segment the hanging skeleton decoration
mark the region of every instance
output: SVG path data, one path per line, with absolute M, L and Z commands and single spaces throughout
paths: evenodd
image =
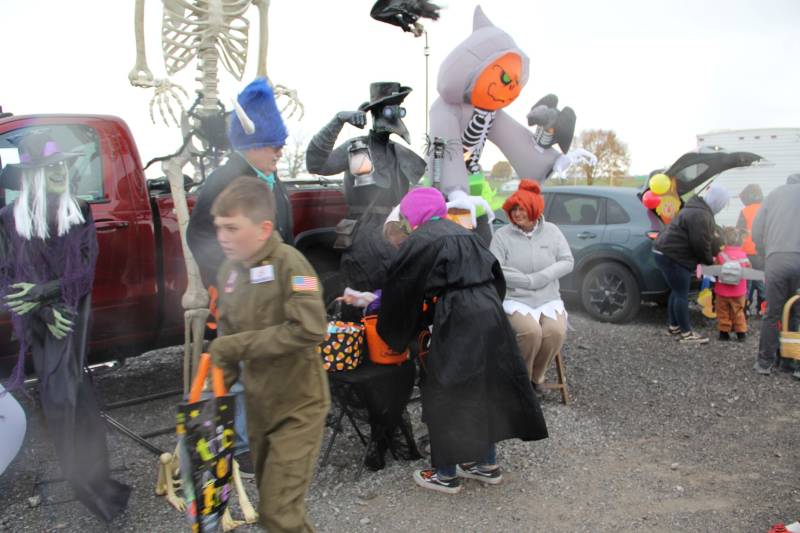
M 162 0 L 163 9 L 161 38 L 164 61 L 168 77 L 177 74 L 196 59 L 199 74 L 196 79 L 200 84 L 197 100 L 187 112 L 181 100 L 188 97 L 187 91 L 167 78 L 155 79 L 147 64 L 144 37 L 144 0 L 136 0 L 135 11 L 136 62 L 128 77 L 133 86 L 154 89 L 150 104 L 150 117 L 155 121 L 154 109 L 158 111 L 165 124 L 181 125 L 184 141 L 176 153 L 161 159 L 163 171 L 168 178 L 182 239 L 188 284 L 182 299 L 185 314 L 184 387 L 187 388 L 201 352 L 209 299 L 202 285 L 198 268 L 184 237 L 189 218 L 184 186 L 183 168 L 191 162 L 200 178 L 221 163 L 229 150 L 225 133 L 226 111 L 218 96 L 219 63 L 237 80 L 241 80 L 245 70 L 249 39 L 249 22 L 246 15 L 250 5 L 256 5 L 259 15 L 259 35 L 257 76 L 267 78 L 268 12 L 270 0 Z M 174 496 L 175 460 L 167 454 L 161 462 L 157 492 L 168 495 L 170 502 L 179 507 L 179 499 Z M 282 111 L 292 116 L 297 112 L 302 118 L 303 108 L 295 92 L 281 85 L 275 85 L 275 95 L 289 98 Z M 246 500 L 246 493 L 239 491 L 240 502 Z M 180 123 L 177 118 L 176 107 L 180 109 Z M 227 521 L 227 528 L 236 526 Z

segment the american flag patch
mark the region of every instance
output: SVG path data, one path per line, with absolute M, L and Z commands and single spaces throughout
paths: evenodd
M 319 283 L 317 277 L 307 276 L 294 276 L 292 279 L 292 288 L 294 292 L 317 292 L 319 289 Z

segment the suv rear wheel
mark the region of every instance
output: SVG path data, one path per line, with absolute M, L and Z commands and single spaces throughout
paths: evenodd
M 584 308 L 594 319 L 604 322 L 618 323 L 628 321 L 638 312 L 641 302 L 640 290 L 637 281 L 631 272 L 622 264 L 614 262 L 605 262 L 592 267 L 583 278 L 581 289 L 581 301 Z

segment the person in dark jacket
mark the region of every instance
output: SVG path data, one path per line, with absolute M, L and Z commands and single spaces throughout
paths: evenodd
M 668 304 L 669 334 L 678 338 L 680 342 L 706 344 L 709 339 L 692 331 L 689 318 L 688 299 L 691 278 L 699 264 L 712 265 L 721 245 L 714 218 L 728 203 L 730 195 L 727 189 L 717 184 L 712 184 L 703 196 L 692 197 L 655 241 L 653 249 L 656 263 L 663 275 L 670 290 Z
M 798 208 L 800 204 L 800 173 L 788 176 L 786 184 L 770 192 L 755 218 L 753 225 L 752 236 L 759 253 L 766 257 L 765 275 L 767 298 L 767 308 L 761 327 L 758 356 L 754 368 L 758 374 L 769 374 L 773 365 L 777 362 L 776 358 L 779 338 L 778 325 L 785 302 L 800 288 L 800 240 Z M 789 326 L 796 328 L 800 317 L 799 306 L 795 304 Z M 795 370 L 794 376 L 800 379 L 800 371 Z
M 286 187 L 274 174 L 288 134 L 274 100 L 274 94 L 266 78 L 258 78 L 249 84 L 238 97 L 238 108 L 231 118 L 229 137 L 233 150 L 226 163 L 212 172 L 201 187 L 187 227 L 187 242 L 199 267 L 204 285 L 208 287 L 215 284 L 218 271 L 226 259 L 218 242 L 211 212 L 212 205 L 221 192 L 237 178 L 244 176 L 258 177 L 270 184 L 276 201 L 276 227 L 285 244 L 294 244 L 291 208 Z
M 447 208 L 444 197 L 437 189 L 422 188 L 411 191 L 401 202 L 400 211 L 411 232 L 391 266 L 383 292 L 378 322 L 379 335 L 395 350 L 402 351 L 427 323 L 433 323 L 431 350 L 423 361 L 425 373 L 422 383 L 423 418 L 429 428 L 433 468 L 414 472 L 415 483 L 425 488 L 451 494 L 461 491 L 460 476 L 496 485 L 503 478 L 495 456 L 495 443 L 506 439 L 539 440 L 547 437 L 546 424 L 517 346 L 515 335 L 502 307 L 506 287 L 500 264 L 476 234 L 446 219 Z M 426 314 L 422 309 L 426 304 L 430 307 Z

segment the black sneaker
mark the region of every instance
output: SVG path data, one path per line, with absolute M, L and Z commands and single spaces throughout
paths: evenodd
M 457 465 L 457 473 L 459 477 L 477 480 L 487 484 L 495 485 L 501 483 L 503 478 L 501 470 L 499 466 L 487 470 L 480 467 L 479 463 L 474 462 Z
M 740 333 L 737 333 L 737 341 L 740 342 L 745 342 L 746 338 L 746 333 L 742 332 L 738 332 Z
M 667 335 L 671 337 L 676 338 L 681 332 L 680 327 L 676 326 L 674 327 L 672 326 L 668 326 Z
M 709 342 L 708 338 L 691 331 L 689 332 L 681 333 L 679 338 L 679 342 L 687 344 L 705 344 Z
M 435 469 L 426 469 L 424 470 L 418 470 L 414 472 L 414 480 L 420 487 L 448 494 L 457 494 L 462 490 L 461 480 L 457 477 L 450 479 L 443 479 L 439 477 Z
M 234 456 L 235 461 L 238 463 L 240 476 L 244 479 L 252 479 L 255 477 L 254 466 L 252 461 L 252 457 L 250 451 Z
M 729 341 L 731 340 L 730 335 L 728 332 L 719 331 L 719 340 L 722 341 Z

